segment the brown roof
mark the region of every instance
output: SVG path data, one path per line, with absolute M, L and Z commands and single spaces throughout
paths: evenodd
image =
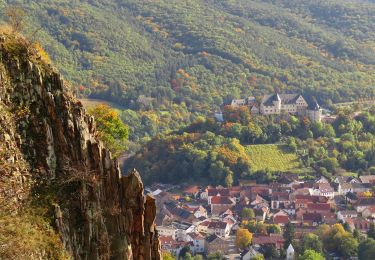
M 217 189 L 213 188 L 215 189 L 208 189 L 208 196 L 218 196 L 216 195 L 224 196 L 228 196 L 230 195 L 229 190 L 230 189 Z
M 359 179 L 360 179 L 362 183 L 374 183 L 375 181 L 375 175 L 363 175 L 365 176 L 360 176 Z
M 313 211 L 330 211 L 330 204 L 326 203 L 310 203 L 307 205 L 307 209 Z
M 284 200 L 289 200 L 289 193 L 287 192 L 273 192 L 272 195 L 272 200 L 276 200 L 280 201 L 281 200 L 286 201 Z
M 233 202 L 229 197 L 219 196 L 215 196 L 211 198 L 211 204 L 218 204 L 225 205 L 229 205 L 233 204 Z
M 271 244 L 282 243 L 284 240 L 282 236 L 278 234 L 271 234 L 269 235 L 254 235 L 252 243 L 255 244 L 263 245 L 266 244 Z
M 304 199 L 309 201 L 313 203 L 322 202 L 320 203 L 325 203 L 329 200 L 323 196 L 304 195 L 296 195 L 295 197 L 296 201 L 298 199 Z
M 213 229 L 225 229 L 227 227 L 227 223 L 225 222 L 219 221 L 217 222 L 209 222 L 208 227 L 208 228 Z
M 281 215 L 277 215 L 277 216 L 273 218 L 273 223 L 276 224 L 286 224 L 290 221 L 288 216 Z
M 304 213 L 303 216 L 303 220 L 306 221 L 320 222 L 322 221 L 322 217 L 321 214 L 317 213 Z
M 198 192 L 199 192 L 200 189 L 199 188 L 197 185 L 195 185 L 187 187 L 184 191 L 184 193 L 190 194 L 194 194 Z

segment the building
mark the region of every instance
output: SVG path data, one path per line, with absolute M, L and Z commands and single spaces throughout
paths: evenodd
M 292 244 L 290 244 L 287 249 L 286 254 L 286 260 L 294 260 L 295 252 L 294 248 L 293 248 Z
M 228 241 L 223 238 L 216 235 L 212 235 L 207 237 L 206 238 L 206 254 L 220 253 L 225 255 L 226 254 L 229 252 L 230 247 L 230 243 L 228 243 Z
M 255 97 L 251 97 L 243 99 L 232 100 L 231 106 L 235 108 L 242 106 L 246 106 L 250 108 L 251 114 L 272 115 L 289 114 L 293 114 L 301 116 L 306 116 L 312 121 L 321 121 L 322 117 L 322 109 L 316 101 L 308 102 L 306 100 L 302 95 L 298 94 L 280 94 L 276 93 L 276 94 L 265 95 L 258 106 Z

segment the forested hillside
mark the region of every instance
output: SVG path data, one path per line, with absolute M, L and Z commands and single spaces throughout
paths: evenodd
M 190 111 L 209 111 L 234 97 L 263 93 L 275 90 L 285 91 L 291 89 L 313 94 L 322 102 L 348 100 L 357 97 L 374 95 L 375 39 L 375 3 L 367 1 L 343 0 L 319 1 L 295 0 L 228 0 L 224 1 L 206 0 L 179 1 L 169 0 L 146 1 L 132 0 L 102 0 L 70 1 L 26 0 L 8 1 L 1 0 L 0 10 L 5 10 L 11 4 L 20 6 L 26 10 L 28 22 L 25 31 L 39 40 L 51 55 L 53 61 L 70 81 L 75 83 L 75 89 L 81 94 L 113 101 L 130 108 L 137 109 L 147 106 L 172 110 L 171 104 L 185 102 Z M 144 95 L 149 102 L 136 102 L 140 95 Z M 3 12 L 0 19 L 7 20 Z

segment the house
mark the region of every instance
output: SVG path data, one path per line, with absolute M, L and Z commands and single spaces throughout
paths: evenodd
M 306 213 L 302 214 L 302 224 L 308 226 L 316 226 L 322 223 L 322 215 L 319 213 Z
M 282 227 L 286 225 L 286 224 L 290 222 L 289 216 L 287 214 L 285 215 L 279 215 L 273 216 L 273 223 L 276 224 L 280 225 Z
M 363 210 L 362 215 L 365 218 L 375 218 L 375 206 L 370 206 L 372 207 L 369 207 Z
M 313 195 L 322 196 L 329 198 L 331 198 L 331 199 L 335 196 L 335 192 L 333 187 L 328 183 L 315 183 L 313 186 Z
M 258 256 L 264 256 L 258 251 L 260 248 L 261 247 L 251 246 L 249 248 L 242 251 L 240 255 L 241 260 L 250 260 Z
M 338 184 L 338 194 L 341 195 L 345 195 L 350 192 L 356 193 L 357 192 L 365 192 L 369 190 L 369 188 L 365 186 L 365 185 L 361 183 L 355 183 L 357 182 L 350 183 L 350 182 L 348 183 Z
M 271 198 L 271 209 L 275 209 L 284 208 L 288 206 L 291 202 L 289 198 L 289 193 L 287 192 L 273 192 Z
M 230 248 L 230 243 L 228 243 L 228 241 L 223 238 L 216 235 L 206 236 L 205 246 L 206 250 L 206 254 L 220 253 L 225 255 L 226 254 L 229 252 Z
M 373 222 L 363 218 L 357 218 L 353 219 L 347 219 L 346 221 L 349 225 L 351 229 L 352 230 L 356 229 L 364 233 L 365 232 L 370 228 L 370 224 L 373 223 Z
M 176 228 L 175 228 L 171 226 L 157 226 L 158 234 L 161 236 L 166 237 L 170 237 L 175 240 L 176 238 L 177 231 Z
M 268 235 L 254 235 L 253 238 L 253 245 L 257 245 L 262 246 L 267 245 L 271 245 L 275 246 L 275 248 L 279 250 L 280 249 L 283 247 L 284 239 L 282 236 L 283 235 L 275 234 L 270 234 Z
M 199 186 L 195 185 L 193 185 L 188 187 L 183 191 L 183 192 L 185 196 L 189 196 L 195 198 L 197 198 L 199 196 L 200 190 Z
M 204 253 L 205 251 L 205 239 L 202 235 L 197 232 L 193 232 L 195 233 L 189 233 L 188 236 L 190 237 L 190 241 L 193 242 L 194 248 L 193 252 L 194 254 L 199 253 Z
M 232 100 L 230 106 L 234 108 L 237 108 L 243 106 L 253 107 L 256 103 L 256 100 L 254 96 L 249 96 L 249 97 L 242 99 L 236 99 Z
M 337 214 L 337 218 L 340 222 L 341 221 L 345 222 L 345 219 L 350 218 L 356 218 L 358 217 L 358 213 L 354 210 L 341 210 L 343 211 L 338 211 Z
M 186 210 L 181 208 L 178 206 L 173 202 L 170 201 L 164 204 L 164 209 L 166 213 L 167 214 L 172 218 L 178 221 L 182 221 L 192 223 L 195 218 L 193 214 Z
M 295 252 L 294 248 L 293 248 L 292 244 L 290 244 L 287 249 L 286 252 L 286 260 L 294 260 Z
M 359 178 L 361 182 L 361 183 L 366 184 L 375 184 L 375 175 L 362 175 L 364 176 L 360 176 Z
M 207 227 L 207 233 L 210 234 L 214 234 L 221 237 L 225 237 L 229 236 L 230 230 L 230 226 L 227 222 L 219 221 L 210 221 Z
M 215 188 L 210 188 L 206 190 L 207 194 L 207 197 L 208 203 L 210 206 L 212 197 L 230 197 L 230 193 L 229 189 L 225 188 L 219 188 L 221 189 Z M 202 196 L 205 197 L 205 195 Z
M 324 213 L 329 212 L 331 211 L 331 207 L 330 204 L 326 203 L 308 203 L 307 205 L 306 212 L 313 213 Z
M 278 93 L 264 96 L 260 104 L 260 114 L 265 115 L 291 114 L 297 114 L 295 115 L 305 116 L 309 117 L 311 121 L 321 121 L 322 115 L 322 110 L 319 105 L 316 101 L 312 102 L 309 105 L 303 96 L 299 94 L 276 94 Z
M 223 196 L 216 196 L 212 197 L 209 197 L 211 209 L 211 214 L 217 216 L 229 209 L 235 205 L 235 201 L 229 197 Z
M 354 206 L 357 211 L 357 212 L 361 213 L 366 209 L 375 206 L 375 197 L 360 197 L 362 198 L 358 198 L 358 200 Z
M 195 218 L 200 219 L 198 218 L 203 217 L 207 218 L 208 214 L 207 215 L 207 210 L 201 205 L 186 205 L 182 208 L 192 213 L 195 217 Z

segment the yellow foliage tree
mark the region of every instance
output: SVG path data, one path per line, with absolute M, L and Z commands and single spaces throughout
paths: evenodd
M 247 247 L 252 241 L 253 236 L 252 233 L 249 232 L 249 230 L 241 228 L 237 230 L 235 243 L 238 248 L 243 249 Z

